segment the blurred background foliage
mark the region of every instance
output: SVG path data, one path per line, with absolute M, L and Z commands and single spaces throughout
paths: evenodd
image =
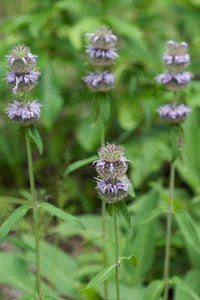
M 111 102 L 111 116 L 107 125 L 107 141 L 122 144 L 126 150 L 125 156 L 130 160 L 129 176 L 135 187 L 137 196 L 132 205 L 129 197 L 130 211 L 134 214 L 139 211 L 139 225 L 144 215 L 144 209 L 152 197 L 152 193 L 157 193 L 162 200 L 152 200 L 146 212 L 151 211 L 153 222 L 142 229 L 136 227 L 135 231 L 129 234 L 127 240 L 123 239 L 124 252 L 133 247 L 133 240 L 140 247 L 149 241 L 151 249 L 149 253 L 142 253 L 144 262 L 148 255 L 148 264 L 141 266 L 137 274 L 128 273 L 124 284 L 131 285 L 133 275 L 135 283 L 147 283 L 161 274 L 162 266 L 161 250 L 164 246 L 163 229 L 164 219 L 154 219 L 159 215 L 160 209 L 167 207 L 167 190 L 169 170 L 169 162 L 171 157 L 168 126 L 161 123 L 155 110 L 161 105 L 171 101 L 173 95 L 155 82 L 155 76 L 164 71 L 162 58 L 167 40 L 186 41 L 189 45 L 189 52 L 191 56 L 191 63 L 188 70 L 194 72 L 194 77 L 189 87 L 178 95 L 180 100 L 192 108 L 189 118 L 183 126 L 185 133 L 184 149 L 187 151 L 184 163 L 179 161 L 177 165 L 176 192 L 176 207 L 187 209 L 199 222 L 200 214 L 199 204 L 200 160 L 200 133 L 199 129 L 200 91 L 199 85 L 200 75 L 200 57 L 199 53 L 200 43 L 200 0 L 160 0 L 111 0 L 107 1 L 79 0 L 42 0 L 1 0 L 0 7 L 0 72 L 2 79 L 6 76 L 7 62 L 5 57 L 13 46 L 23 43 L 31 48 L 33 54 L 38 54 L 38 68 L 42 74 L 38 85 L 30 95 L 30 99 L 39 99 L 43 106 L 41 120 L 36 124 L 44 142 L 44 154 L 40 157 L 37 148 L 33 148 L 35 167 L 36 183 L 41 200 L 47 200 L 73 214 L 96 214 L 100 212 L 101 202 L 97 199 L 93 177 L 97 175 L 90 164 L 64 177 L 63 175 L 67 166 L 76 161 L 95 154 L 100 144 L 100 138 L 98 122 L 91 127 L 90 115 L 91 105 L 94 95 L 84 84 L 81 78 L 88 74 L 89 66 L 84 52 L 87 40 L 84 34 L 93 32 L 97 26 L 108 25 L 118 37 L 118 55 L 113 70 L 116 76 L 115 87 L 109 95 Z M 10 213 L 16 204 L 23 202 L 28 186 L 28 174 L 27 170 L 24 138 L 21 130 L 8 119 L 3 110 L 12 99 L 12 94 L 8 91 L 6 81 L 0 80 L 0 186 L 1 190 L 0 201 L 0 217 L 4 220 Z M 185 232 L 184 224 L 191 224 L 183 215 L 179 215 L 173 239 L 174 250 L 173 254 L 174 262 L 179 258 L 179 263 L 184 261 L 185 247 L 189 250 L 187 264 L 177 272 L 184 274 L 198 261 L 199 253 L 193 244 L 195 236 L 188 240 L 181 240 L 178 224 Z M 72 235 L 61 223 L 57 230 L 50 219 L 41 217 L 41 235 L 46 235 L 46 227 L 50 224 L 48 235 L 55 234 L 55 231 L 66 238 Z M 24 221 L 17 226 L 20 232 L 31 229 L 31 225 Z M 175 297 L 183 300 L 179 281 L 175 281 L 179 287 Z M 191 283 L 197 269 L 185 278 Z M 155 254 L 157 259 L 156 269 L 151 269 Z M 137 290 L 136 295 L 144 294 L 142 290 Z M 79 276 L 85 279 L 85 273 Z M 195 228 L 198 237 L 199 229 Z M 91 299 L 99 299 L 92 295 Z M 79 263 L 84 265 L 84 259 Z M 150 235 L 151 241 L 146 238 Z M 155 251 L 155 239 L 157 247 Z

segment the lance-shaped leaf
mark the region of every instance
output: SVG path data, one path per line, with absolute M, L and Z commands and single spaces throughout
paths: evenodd
M 164 286 L 164 282 L 160 280 L 156 280 L 152 282 L 151 282 L 149 286 L 146 288 L 143 300 L 150 300 L 148 299 L 155 300 L 159 300 L 163 290 Z
M 98 159 L 98 156 L 96 155 L 94 155 L 90 157 L 82 160 L 77 161 L 69 165 L 66 169 L 64 173 L 64 176 L 66 176 L 70 173 L 92 162 L 97 159 Z
M 83 292 L 88 289 L 91 288 L 95 287 L 96 286 L 101 284 L 112 275 L 115 269 L 116 265 L 116 264 L 113 265 L 108 267 L 99 272 L 87 285 L 82 291 Z
M 85 228 L 82 223 L 78 220 L 78 218 L 68 213 L 67 213 L 51 204 L 46 202 L 43 203 L 39 205 L 49 213 L 52 215 L 62 219 L 63 220 L 71 223 L 76 227 L 80 229 L 85 229 Z
M 125 205 L 124 201 L 118 201 L 120 202 L 116 202 L 114 205 L 116 206 L 117 210 L 124 218 L 127 223 L 129 228 L 131 227 L 131 220 L 126 204 Z
M 44 153 L 43 152 L 43 143 L 40 135 L 39 132 L 33 124 L 29 126 L 28 131 L 29 135 L 36 145 L 38 149 L 40 154 Z
M 31 207 L 27 205 L 23 205 L 19 207 L 5 220 L 5 222 L 1 225 L 0 232 L 0 244 L 2 241 L 12 229 L 19 220 L 27 213 L 30 208 Z

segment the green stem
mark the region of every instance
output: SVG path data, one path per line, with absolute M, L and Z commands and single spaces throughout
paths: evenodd
M 170 184 L 169 182 L 170 188 L 169 201 L 167 215 L 167 223 L 166 242 L 165 254 L 164 269 L 164 293 L 163 300 L 168 300 L 169 284 L 169 279 L 170 259 L 170 243 L 171 233 L 172 213 L 173 197 L 174 193 L 174 189 L 175 171 L 175 167 L 174 163 L 175 162 L 171 163 L 170 174 Z
M 35 237 L 35 241 L 36 261 L 36 270 L 37 284 L 38 300 L 42 300 L 41 282 L 40 275 L 40 262 L 39 245 L 38 226 L 38 207 L 36 197 L 35 185 L 34 176 L 33 162 L 32 155 L 30 139 L 28 129 L 26 126 L 25 131 L 25 135 L 27 151 L 28 160 L 29 174 L 30 185 L 31 193 L 32 196 L 31 199 L 33 211 L 34 232 Z
M 113 221 L 114 227 L 115 245 L 115 259 L 116 265 L 115 269 L 116 287 L 116 300 L 120 300 L 120 296 L 119 283 L 119 242 L 118 233 L 117 218 L 117 214 L 115 205 L 113 205 Z
M 106 268 L 107 266 L 106 246 L 106 202 L 102 200 L 102 239 L 103 257 L 103 267 Z M 101 133 L 101 145 L 104 145 L 105 143 L 105 129 L 104 118 L 102 114 L 100 115 Z M 108 300 L 108 285 L 106 279 L 104 282 L 104 299 L 107 300 Z

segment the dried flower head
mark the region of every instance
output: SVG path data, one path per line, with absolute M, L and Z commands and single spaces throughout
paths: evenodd
M 21 73 L 17 72 L 7 72 L 7 74 L 6 78 L 8 86 L 12 89 L 13 93 L 20 93 L 32 90 L 37 84 L 38 77 L 40 76 L 40 72 L 36 71 L 32 71 L 28 72 Z
M 182 122 L 185 121 L 191 109 L 183 104 L 174 107 L 168 103 L 167 105 L 161 106 L 157 111 L 162 119 L 168 123 L 170 123 L 177 124 Z
M 15 47 L 10 51 L 10 55 L 7 55 L 8 59 L 9 68 L 13 71 L 20 72 L 28 72 L 34 69 L 35 67 L 37 55 L 33 55 L 30 51 L 30 48 L 25 46 L 26 45 L 19 45 Z
M 101 66 L 107 66 L 112 64 L 113 60 L 117 57 L 118 57 L 118 55 L 115 51 L 117 50 L 115 48 L 105 49 L 98 49 L 91 46 L 89 48 L 88 46 L 85 52 L 89 54 L 90 61 L 93 65 L 94 64 Z
M 161 83 L 166 89 L 173 91 L 177 91 L 183 88 L 187 87 L 188 84 L 191 80 L 192 76 L 193 76 L 191 72 L 182 72 L 173 74 L 169 72 L 165 72 L 165 73 L 159 75 L 155 78 L 157 82 Z
M 97 73 L 96 71 L 96 74 L 92 72 L 89 73 L 90 75 L 83 78 L 84 81 L 91 90 L 95 92 L 102 91 L 106 91 L 111 90 L 114 84 L 114 74 L 112 73 L 108 73 L 108 71 L 104 71 L 103 73 Z
M 129 182 L 128 181 L 126 177 L 121 177 L 123 178 L 110 179 L 106 180 L 97 178 L 97 187 L 96 185 L 97 192 L 102 200 L 106 201 L 108 203 L 112 203 L 123 200 L 127 197 L 128 193 Z
M 116 36 L 112 34 L 112 30 L 107 26 L 104 26 L 96 28 L 95 33 L 88 33 L 84 35 L 89 36 L 89 42 L 94 48 L 101 49 L 107 49 L 115 47 L 117 41 L 117 37 Z
M 8 106 L 5 110 L 5 111 L 11 120 L 15 122 L 17 124 L 23 126 L 27 126 L 31 124 L 40 117 L 40 108 L 42 105 L 36 102 L 38 101 L 35 100 L 31 102 L 29 101 L 25 104 L 24 104 L 21 102 L 15 101 Z

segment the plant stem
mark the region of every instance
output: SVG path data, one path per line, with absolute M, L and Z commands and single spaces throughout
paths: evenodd
M 40 269 L 40 260 L 39 245 L 38 226 L 38 207 L 36 198 L 35 183 L 34 176 L 33 163 L 31 147 L 30 139 L 28 129 L 26 126 L 25 131 L 25 135 L 27 151 L 28 161 L 29 175 L 31 194 L 31 199 L 33 211 L 34 232 L 35 237 L 35 241 L 36 261 L 36 272 L 37 282 L 37 286 L 38 300 L 42 300 L 41 282 Z
M 169 279 L 170 259 L 170 243 L 171 233 L 172 213 L 172 209 L 174 190 L 175 171 L 175 167 L 174 162 L 171 163 L 170 172 L 170 181 L 169 185 L 170 189 L 169 200 L 167 216 L 167 223 L 166 242 L 165 254 L 164 271 L 164 293 L 163 300 L 168 300 L 169 284 Z
M 115 205 L 113 205 L 113 220 L 114 228 L 115 244 L 115 259 L 116 265 L 115 269 L 116 285 L 116 300 L 120 300 L 120 296 L 119 283 L 119 240 L 118 235 L 117 218 L 117 214 Z
M 106 268 L 107 266 L 106 246 L 106 202 L 102 200 L 102 239 L 103 257 L 103 267 Z M 102 114 L 100 115 L 101 131 L 101 144 L 104 145 L 105 143 L 105 129 L 104 118 Z M 107 300 L 108 300 L 108 287 L 106 279 L 104 282 L 104 299 Z

